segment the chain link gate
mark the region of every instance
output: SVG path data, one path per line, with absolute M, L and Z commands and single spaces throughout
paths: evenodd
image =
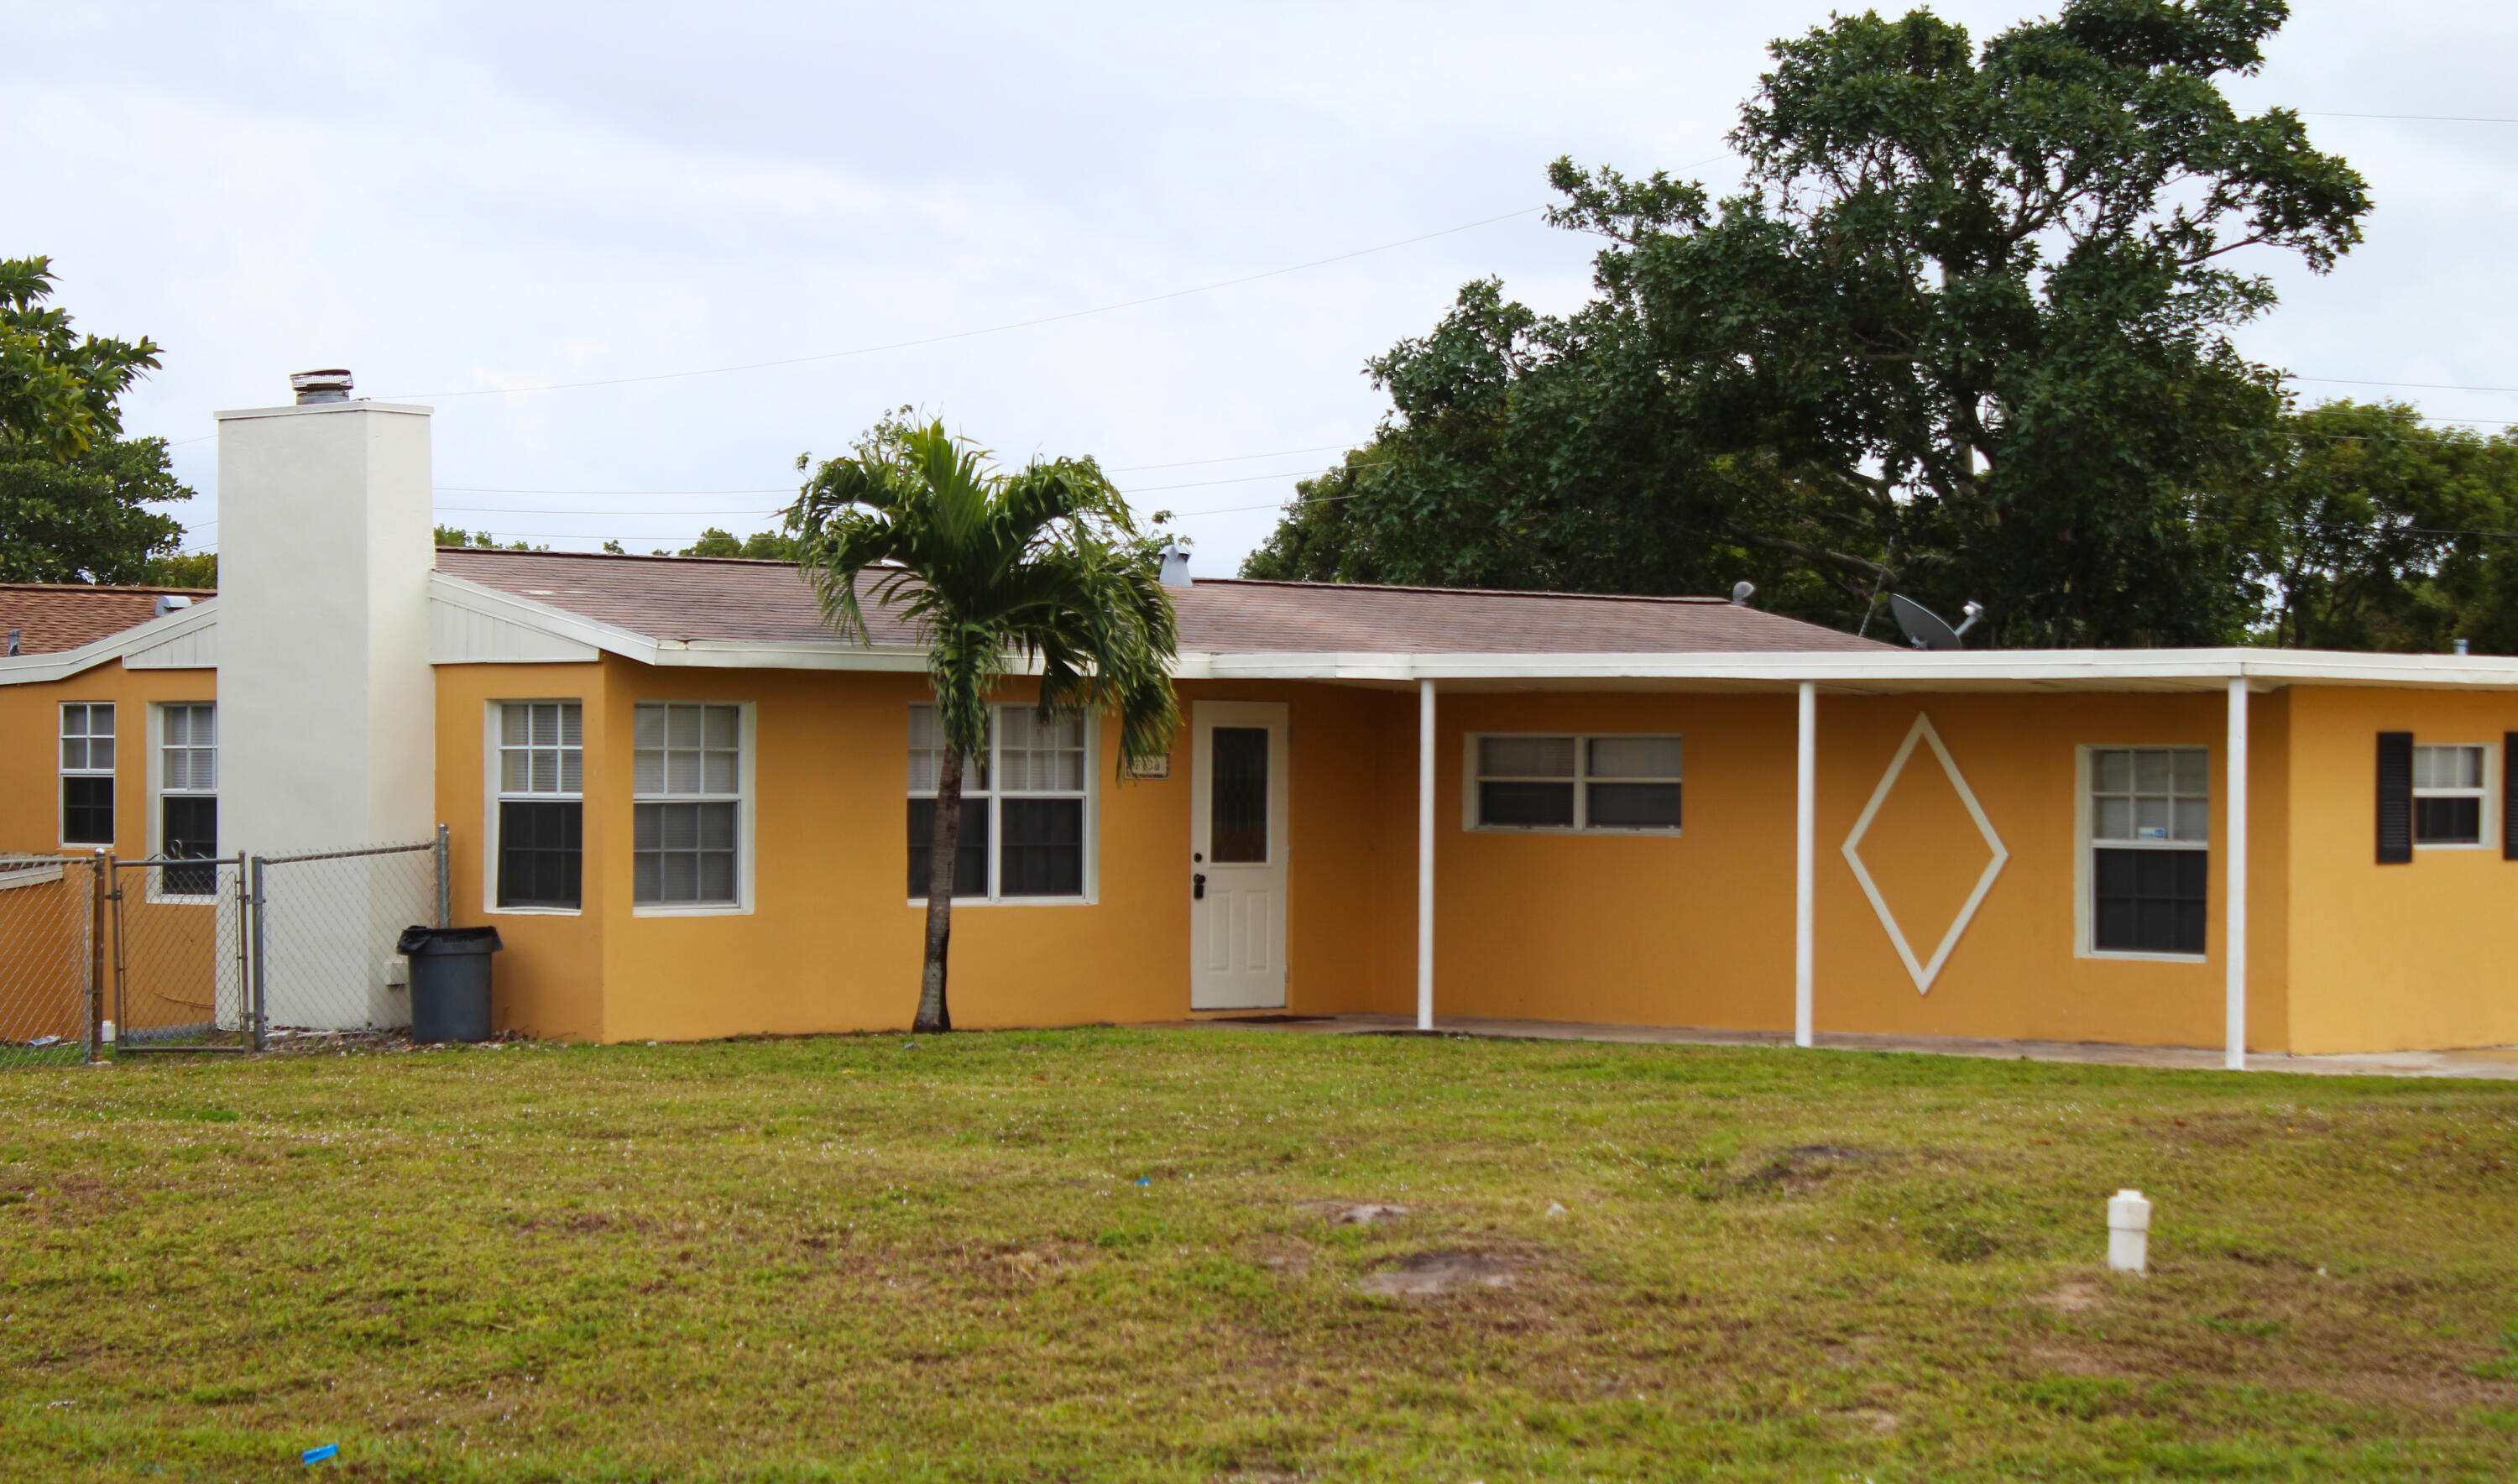
M 24 1065 L 76 1064 L 89 1056 L 94 1031 L 102 1011 L 104 923 L 108 920 L 105 855 L 0 854 L 0 1068 Z
M 412 924 L 447 926 L 450 906 L 448 831 L 441 825 L 432 841 L 283 855 L 122 860 L 102 850 L 90 855 L 0 855 L 0 1066 L 78 1062 L 99 1053 L 239 1053 L 388 1032 L 410 1024 L 409 990 L 395 940 Z

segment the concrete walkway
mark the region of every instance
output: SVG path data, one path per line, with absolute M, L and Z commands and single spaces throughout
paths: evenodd
M 2221 1069 L 2223 1057 L 2219 1049 L 1820 1032 L 1818 1048 L 2208 1070 Z M 2248 1057 L 2250 1070 L 2338 1075 L 2371 1075 L 2518 1080 L 2518 1047 L 2454 1051 L 2306 1056 L 2263 1052 Z M 1641 1044 L 1790 1046 L 1789 1034 L 1712 1028 L 1452 1017 L 1437 1018 L 1437 1034 L 1516 1039 L 1577 1040 Z M 1218 1016 L 1167 1025 L 1322 1035 L 1416 1033 L 1412 1018 L 1385 1015 L 1282 1017 L 1255 1014 Z

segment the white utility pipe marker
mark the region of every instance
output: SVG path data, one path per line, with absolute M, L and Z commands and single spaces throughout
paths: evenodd
M 2137 1190 L 2121 1189 L 2107 1202 L 2108 1247 L 2107 1264 L 2111 1270 L 2141 1274 L 2147 1272 L 2147 1237 L 2150 1216 L 2150 1202 Z

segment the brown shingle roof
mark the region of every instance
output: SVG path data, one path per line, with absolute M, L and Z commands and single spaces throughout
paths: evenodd
M 1638 597 L 1201 579 L 1173 592 L 1185 653 L 1693 653 L 1871 651 L 1890 646 L 1716 598 Z M 811 592 L 791 564 L 743 560 L 507 551 L 447 547 L 437 552 L 440 571 L 654 638 L 809 642 L 830 637 Z M 869 611 L 876 643 L 909 645 L 915 640 L 905 626 Z
M 180 595 L 197 599 L 215 595 L 214 589 L 149 587 L 106 587 L 61 584 L 0 584 L 0 640 L 9 630 L 20 633 L 20 653 L 29 655 L 74 649 L 156 618 L 155 601 L 160 595 Z

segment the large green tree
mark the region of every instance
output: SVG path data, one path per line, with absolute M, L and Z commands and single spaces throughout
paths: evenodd
M 2228 332 L 2275 302 L 2241 251 L 2284 252 L 2320 272 L 2356 242 L 2368 198 L 2357 174 L 2312 147 L 2293 112 L 2237 113 L 2219 83 L 2252 70 L 2287 12 L 2278 0 L 2072 0 L 2053 19 L 2017 25 L 1981 46 L 1931 13 L 1848 16 L 1772 48 L 1773 62 L 1731 139 L 1748 167 L 1742 190 L 1717 202 L 1694 183 L 1555 164 L 1556 224 L 1601 236 L 1594 301 L 1569 316 L 1539 316 L 1477 282 L 1429 336 L 1404 341 L 1368 368 L 1394 406 L 1370 451 L 1308 488 L 1251 574 L 1704 592 L 1748 576 L 1776 606 L 1853 627 L 1891 587 L 1945 607 L 1981 599 L 1997 643 L 2193 643 L 2236 637 L 2257 611 L 2256 567 L 2231 513 L 2247 478 L 2277 458 L 2282 411 L 2275 374 L 2238 355 Z
M 818 591 L 827 622 L 844 637 L 865 641 L 868 599 L 910 624 L 925 644 L 943 746 L 931 844 L 924 962 L 913 1028 L 921 1033 L 951 1029 L 947 979 L 951 908 L 966 760 L 986 757 L 991 704 L 1018 666 L 1037 669 L 1039 713 L 1045 718 L 1095 707 L 1119 720 L 1121 777 L 1132 763 L 1167 754 L 1179 720 L 1168 669 L 1178 649 L 1175 616 L 1159 580 L 1157 545 L 1137 532 L 1125 502 L 1091 458 L 1036 460 L 1011 474 L 989 469 L 984 453 L 948 434 L 939 421 L 921 426 L 887 419 L 846 456 L 815 467 L 789 518 L 803 571 Z
M 2484 652 L 2518 653 L 2518 440 L 2456 427 L 2429 428 L 2409 405 L 2333 402 L 2295 415 L 2286 445 L 2256 495 L 2248 538 L 2264 554 L 2272 591 L 2264 638 L 2290 647 L 2441 652 L 2462 637 Z
M 158 348 L 146 339 L 126 341 L 78 333 L 66 312 L 47 304 L 55 279 L 47 258 L 0 260 L 0 582 L 143 583 L 166 580 L 183 530 L 176 521 L 145 504 L 189 500 L 192 492 L 170 472 L 162 440 L 123 438 L 117 401 L 142 372 L 158 366 Z

